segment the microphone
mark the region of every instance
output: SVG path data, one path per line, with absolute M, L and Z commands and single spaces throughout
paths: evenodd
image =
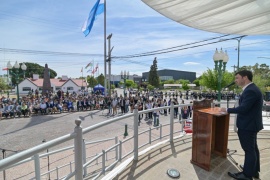
M 223 89 L 228 88 L 236 83 L 234 81 L 232 82 L 223 88 Z

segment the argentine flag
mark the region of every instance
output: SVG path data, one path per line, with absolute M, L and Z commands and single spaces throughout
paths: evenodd
M 98 15 L 104 12 L 104 0 L 97 0 L 97 1 L 94 6 L 91 10 L 88 17 L 84 23 L 83 28 L 82 26 L 82 31 L 85 35 L 85 37 L 89 34 L 92 28 L 97 15 Z

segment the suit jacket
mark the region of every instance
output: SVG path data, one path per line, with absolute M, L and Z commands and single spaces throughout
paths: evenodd
M 249 85 L 248 85 L 245 89 L 240 97 L 239 102 L 239 106 L 235 108 L 228 108 L 228 113 L 236 113 L 237 115 L 237 128 L 239 129 L 258 132 L 262 129 L 263 129 L 262 115 L 263 97 L 262 93 L 261 92 L 257 86 L 253 83 Z

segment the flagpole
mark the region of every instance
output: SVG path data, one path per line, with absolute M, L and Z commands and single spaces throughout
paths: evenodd
M 83 87 L 83 66 L 82 68 L 82 87 Z M 82 89 L 82 88 L 81 88 L 81 89 Z
M 94 59 L 93 62 L 92 72 L 95 72 L 93 71 L 94 69 Z M 92 74 L 95 79 L 95 73 L 92 73 Z
M 107 93 L 107 88 L 106 73 L 106 0 L 104 0 L 104 94 L 106 97 Z

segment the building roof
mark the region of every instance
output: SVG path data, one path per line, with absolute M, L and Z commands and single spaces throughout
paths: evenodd
M 80 87 L 82 86 L 86 87 L 87 86 L 87 82 L 86 84 L 85 80 L 79 79 L 70 79 L 66 80 L 58 79 L 50 79 L 51 84 L 53 84 L 57 87 L 61 87 L 62 86 L 67 82 L 71 80 L 75 84 Z M 43 79 L 40 78 L 40 79 L 27 78 L 27 80 L 28 80 L 35 85 L 39 87 L 42 87 L 43 85 Z

